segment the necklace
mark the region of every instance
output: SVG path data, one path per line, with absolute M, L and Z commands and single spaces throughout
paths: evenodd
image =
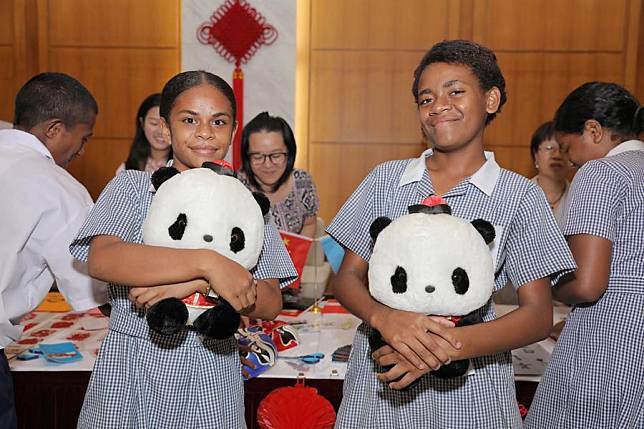
M 546 193 L 546 198 L 549 205 L 553 211 L 557 204 L 562 198 L 566 190 L 566 186 L 565 183 L 561 192 L 557 198 L 553 201 L 552 201 L 547 198 L 547 194 Z M 541 187 L 538 176 L 537 179 L 537 184 Z

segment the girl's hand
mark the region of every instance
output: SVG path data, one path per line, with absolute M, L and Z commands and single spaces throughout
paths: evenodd
M 435 316 L 431 317 L 416 313 L 386 308 L 376 322 L 374 326 L 381 334 L 386 343 L 398 352 L 408 361 L 420 370 L 438 369 L 442 364 L 451 363 L 451 356 L 463 346 L 457 339 L 450 328 L 454 326 L 452 322 L 444 318 Z M 445 340 L 439 342 L 436 337 Z
M 431 369 L 419 370 L 401 355 L 389 346 L 384 346 L 372 353 L 372 357 L 380 366 L 394 366 L 386 372 L 378 374 L 377 377 L 380 381 L 387 383 L 390 388 L 397 390 L 403 389 L 422 376 L 430 371 Z
M 202 279 L 197 279 L 192 281 L 173 284 L 150 287 L 130 288 L 128 298 L 139 308 L 147 308 L 164 299 L 173 298 L 182 299 L 197 292 L 205 293 L 208 289 L 208 283 Z
M 252 369 L 257 369 L 254 363 L 246 358 L 245 355 L 246 353 L 251 352 L 250 346 L 244 345 L 239 345 L 239 349 L 240 359 L 242 366 L 242 375 L 245 379 L 249 379 L 250 375 L 244 366 L 246 366 Z
M 215 264 L 212 264 L 206 272 L 205 276 L 211 287 L 216 293 L 224 299 L 238 312 L 253 305 L 256 300 L 257 290 L 257 286 L 256 282 L 252 276 L 246 269 L 236 262 L 224 257 L 220 257 Z

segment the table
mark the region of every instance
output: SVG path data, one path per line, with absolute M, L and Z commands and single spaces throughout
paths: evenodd
M 5 351 L 9 357 L 14 380 L 19 428 L 65 428 L 74 427 L 94 363 L 97 349 L 106 333 L 107 320 L 97 312 L 83 313 L 31 313 L 25 322 L 27 329 L 20 342 L 8 347 Z M 278 387 L 295 385 L 296 378 L 303 376 L 306 384 L 316 388 L 320 394 L 328 399 L 337 410 L 342 398 L 342 384 L 347 364 L 331 362 L 331 353 L 341 345 L 350 344 L 359 322 L 354 316 L 342 312 L 333 302 L 329 302 L 324 313 L 305 312 L 296 316 L 279 316 L 282 320 L 301 323 L 297 326 L 302 340 L 301 345 L 294 349 L 284 351 L 282 355 L 297 355 L 322 351 L 326 358 L 316 365 L 299 364 L 293 361 L 278 359 L 275 366 L 259 377 L 245 383 L 245 403 L 247 424 L 250 429 L 257 427 L 255 417 L 259 402 L 271 391 Z M 534 345 L 513 352 L 516 375 L 517 400 L 529 407 L 541 374 L 554 345 L 554 341 L 548 339 Z M 30 361 L 19 361 L 13 356 L 21 350 L 45 339 L 49 342 L 73 341 L 85 357 L 80 361 L 63 365 L 50 363 L 41 359 Z M 554 321 L 561 320 L 567 314 L 567 309 L 555 307 Z M 511 311 L 514 307 L 497 305 L 496 309 L 499 316 Z M 529 361 L 534 355 L 543 361 Z

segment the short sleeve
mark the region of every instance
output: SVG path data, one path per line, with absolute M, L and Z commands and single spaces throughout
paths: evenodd
M 362 182 L 345 203 L 330 224 L 326 231 L 330 235 L 340 244 L 345 248 L 355 253 L 368 262 L 372 251 L 372 241 L 369 233 L 369 229 L 371 224 L 375 218 L 374 211 L 374 190 L 377 182 L 378 170 L 376 166 Z
M 590 161 L 583 166 L 576 174 L 571 187 L 571 195 L 570 204 L 565 218 L 564 229 L 564 235 L 588 234 L 614 241 L 615 237 L 615 223 L 619 213 L 620 201 L 624 200 L 623 195 L 626 189 L 620 176 L 603 163 Z
M 291 259 L 274 225 L 270 222 L 265 225 L 264 232 L 264 244 L 257 266 L 250 271 L 256 279 L 278 279 L 280 282 L 280 288 L 283 288 L 295 281 L 298 276 Z
M 304 209 L 305 217 L 316 217 L 319 210 L 320 203 L 315 184 L 311 175 L 307 172 L 303 170 L 298 170 L 298 188 L 300 192 L 300 198 Z
M 542 190 L 533 184 L 523 197 L 516 214 L 510 226 L 506 247 L 505 270 L 509 279 L 516 287 L 541 278 L 550 278 L 553 286 L 561 276 L 574 270 L 576 266 L 573 257 L 548 205 Z
M 124 241 L 131 242 L 136 242 L 135 238 L 141 227 L 142 221 L 139 208 L 140 203 L 136 197 L 136 190 L 133 182 L 130 177 L 131 170 L 126 170 L 110 181 L 99 197 L 80 230 L 76 238 L 71 244 L 69 249 L 73 256 L 83 262 L 87 262 L 90 243 L 93 237 L 101 235 L 109 235 L 118 237 Z M 136 172 L 140 174 L 146 173 Z

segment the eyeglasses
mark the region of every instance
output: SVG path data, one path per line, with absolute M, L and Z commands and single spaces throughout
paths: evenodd
M 555 151 L 556 150 L 560 152 L 561 153 L 565 153 L 568 151 L 556 144 L 545 144 L 540 146 L 538 150 L 542 150 L 547 153 L 551 153 Z
M 265 154 L 261 153 L 248 153 L 251 164 L 258 165 L 264 164 L 267 158 L 269 159 L 272 164 L 279 164 L 283 163 L 286 159 L 287 153 L 283 152 L 276 153 Z

